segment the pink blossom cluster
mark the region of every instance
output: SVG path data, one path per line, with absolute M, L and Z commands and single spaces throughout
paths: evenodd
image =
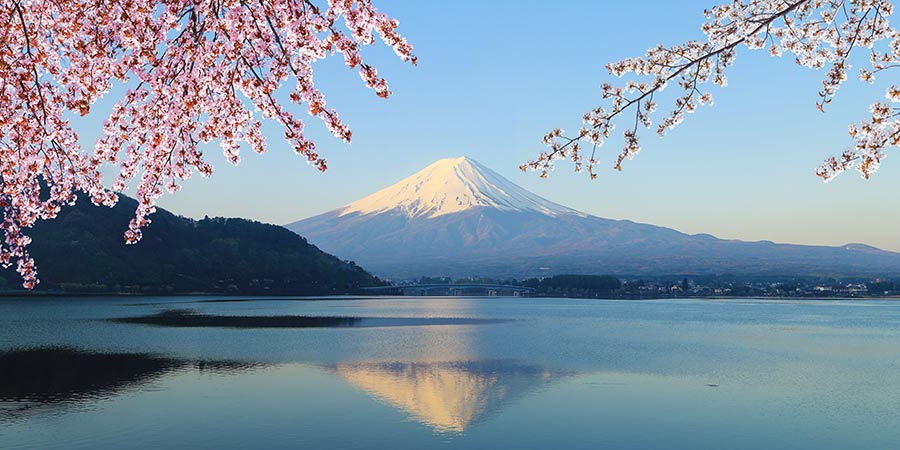
M 0 248 L 0 264 L 7 267 L 15 263 L 27 289 L 38 283 L 35 265 L 26 248 L 30 240 L 24 232 L 38 220 L 54 218 L 62 206 L 74 204 L 77 191 L 85 191 L 95 204 L 114 205 L 120 192 L 136 179 L 138 207 L 125 235 L 127 243 L 138 242 L 161 194 L 180 190 L 180 182 L 198 172 L 203 176 L 212 175 L 213 167 L 203 158 L 202 143 L 218 142 L 229 161 L 239 164 L 242 142 L 259 154 L 267 150 L 260 123 L 262 118 L 278 121 L 295 152 L 321 171 L 328 165 L 304 133 L 304 123 L 273 95 L 290 79 L 296 80 L 289 99 L 322 121 L 332 134 L 349 143 L 353 134 L 334 109 L 328 109 L 324 94 L 315 87 L 312 64 L 337 52 L 381 98 L 391 94 L 385 81 L 360 55 L 361 46 L 372 44 L 376 34 L 404 60 L 416 64 L 411 45 L 396 31 L 399 22 L 376 10 L 370 0 L 125 0 L 105 3 L 92 0 L 2 0 L 3 24 L 0 35 L 0 167 L 4 241 Z M 66 117 L 73 113 L 88 115 L 92 104 L 118 82 L 132 86 L 113 109 L 92 152 L 83 150 Z M 112 186 L 103 186 L 99 170 L 103 164 L 116 164 L 120 171 Z
M 854 51 L 867 53 L 870 66 L 860 71 L 860 79 L 872 83 L 879 72 L 900 66 L 900 32 L 890 26 L 889 19 L 894 10 L 891 0 L 735 0 L 704 11 L 707 20 L 701 28 L 707 39 L 671 46 L 659 45 L 648 50 L 643 57 L 630 58 L 606 65 L 608 72 L 618 78 L 631 74 L 634 78 L 619 86 L 607 83 L 602 86 L 602 96 L 607 104 L 585 114 L 583 118 L 584 125 L 576 135 L 568 136 L 558 129 L 545 136 L 544 141 L 548 148 L 535 159 L 522 165 L 521 169 L 539 171 L 544 178 L 556 160 L 571 159 L 579 172 L 586 163 L 591 178 L 595 178 L 596 150 L 608 140 L 617 118 L 630 111 L 635 115 L 623 133 L 624 145 L 614 167 L 619 171 L 624 160 L 633 158 L 641 150 L 639 128 L 653 128 L 659 95 L 671 84 L 678 85 L 673 106 L 656 123 L 656 132 L 661 137 L 701 105 L 712 105 L 713 99 L 707 87 L 711 85 L 727 86 L 726 69 L 734 63 L 737 49 L 742 46 L 751 49 L 766 49 L 771 55 L 781 57 L 786 53 L 792 54 L 797 65 L 826 70 L 816 107 L 823 111 L 833 98 L 851 70 L 850 57 Z M 815 173 L 827 181 L 854 165 L 866 179 L 878 169 L 886 147 L 900 145 L 900 110 L 879 101 L 871 106 L 871 118 L 850 126 L 850 134 L 856 144 L 841 156 L 829 158 Z M 900 102 L 900 86 L 887 89 L 886 96 L 891 103 Z M 592 146 L 591 157 L 584 158 L 580 142 L 586 142 Z

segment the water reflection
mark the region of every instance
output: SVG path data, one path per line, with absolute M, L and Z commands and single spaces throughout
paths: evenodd
M 415 331 L 415 346 L 408 349 L 402 358 L 341 361 L 324 366 L 330 371 L 367 394 L 405 413 L 413 420 L 428 426 L 440 433 L 462 433 L 478 422 L 525 396 L 573 374 L 567 371 L 552 369 L 511 359 L 486 358 L 482 352 L 482 328 L 462 327 L 425 327 Z M 426 302 L 417 305 L 420 314 L 430 317 L 452 316 L 473 317 L 472 304 L 461 302 Z M 509 320 L 481 319 L 504 323 Z
M 88 351 L 70 347 L 41 347 L 0 352 L 0 419 L 12 419 L 44 412 L 55 412 L 69 405 L 92 403 L 102 399 L 111 397 L 129 389 L 139 387 L 175 371 L 193 369 L 205 372 L 226 373 L 246 369 L 258 365 L 235 361 L 187 360 L 142 353 L 104 353 Z
M 571 374 L 504 360 L 485 361 L 433 362 L 368 362 L 340 363 L 333 366 L 331 370 L 354 386 L 410 415 L 413 419 L 431 427 L 438 432 L 462 432 L 474 423 L 511 402 Z
M 214 316 L 328 316 L 509 319 L 514 322 L 496 325 L 372 328 L 242 329 L 167 327 L 110 323 L 106 318 L 148 315 L 177 306 L 127 306 L 137 300 L 68 298 L 56 300 L 0 301 L 0 348 L 28 348 L 0 355 L 0 444 L 3 449 L 129 449 L 186 448 L 445 449 L 676 449 L 725 448 L 737 450 L 803 448 L 824 450 L 856 448 L 897 448 L 900 430 L 900 302 L 861 302 L 849 306 L 825 302 L 733 304 L 701 301 L 614 302 L 541 299 L 405 299 L 369 301 L 204 303 L 191 305 L 198 313 Z M 97 351 L 92 356 L 86 352 L 34 350 L 52 344 Z M 251 370 L 236 361 L 264 361 L 267 366 Z M 158 299 L 162 303 L 195 299 Z
M 167 310 L 156 314 L 108 319 L 110 322 L 181 328 L 227 328 L 250 329 L 273 328 L 333 328 L 356 327 L 360 328 L 379 327 L 446 325 L 469 325 L 502 323 L 506 320 L 490 319 L 443 317 L 351 317 L 329 316 L 262 316 L 216 315 L 198 313 L 192 310 Z

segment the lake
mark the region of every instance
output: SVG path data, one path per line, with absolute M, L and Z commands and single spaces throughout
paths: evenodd
M 276 298 L 171 297 L 0 299 L 0 448 L 5 449 L 411 449 L 889 449 L 900 443 L 900 302 L 882 301 L 668 300 L 636 301 L 512 298 L 400 298 L 299 300 Z

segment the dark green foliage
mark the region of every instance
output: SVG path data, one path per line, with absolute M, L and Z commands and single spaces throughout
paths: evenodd
M 111 322 L 172 327 L 193 328 L 211 327 L 218 328 L 307 328 L 350 327 L 361 322 L 363 318 L 347 317 L 293 316 L 236 316 L 232 315 L 224 316 L 199 314 L 192 311 L 178 310 L 170 310 L 155 314 L 143 316 L 110 319 Z
M 198 221 L 176 216 L 162 209 L 151 216 L 152 222 L 144 231 L 144 238 L 137 245 L 126 245 L 122 235 L 136 207 L 135 200 L 122 196 L 116 208 L 96 207 L 83 197 L 75 207 L 64 208 L 56 220 L 39 222 L 29 234 L 35 239 L 29 248 L 37 263 L 41 283 L 37 289 L 76 292 L 176 293 L 199 292 L 246 294 L 310 295 L 355 293 L 360 287 L 378 285 L 383 283 L 355 265 L 324 253 L 301 237 L 282 227 L 242 219 L 208 218 Z M 18 285 L 18 274 L 11 268 L 4 273 L 9 288 Z
M 604 275 L 559 275 L 541 279 L 535 278 L 523 281 L 522 286 L 534 288 L 539 295 L 554 295 L 570 297 L 597 297 L 608 296 L 619 290 L 622 286 L 621 281 L 616 277 Z
M 881 294 L 888 293 L 900 290 L 900 283 L 896 283 L 892 281 L 878 281 L 868 284 L 868 291 L 873 294 Z
M 420 284 L 448 284 L 452 282 L 452 279 L 449 277 L 430 277 L 422 276 L 416 281 Z

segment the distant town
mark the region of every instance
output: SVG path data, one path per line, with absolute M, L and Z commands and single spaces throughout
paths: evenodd
M 644 299 L 694 297 L 698 298 L 721 297 L 786 298 L 872 298 L 900 296 L 900 282 L 885 279 L 853 280 L 848 281 L 807 279 L 792 281 L 780 281 L 725 279 L 705 276 L 647 280 L 637 279 L 626 279 L 605 275 L 560 275 L 551 277 L 526 279 L 528 280 L 477 278 L 423 277 L 416 280 L 394 282 L 389 286 L 369 288 L 368 292 L 374 294 L 439 296 L 524 296 L 619 299 Z

